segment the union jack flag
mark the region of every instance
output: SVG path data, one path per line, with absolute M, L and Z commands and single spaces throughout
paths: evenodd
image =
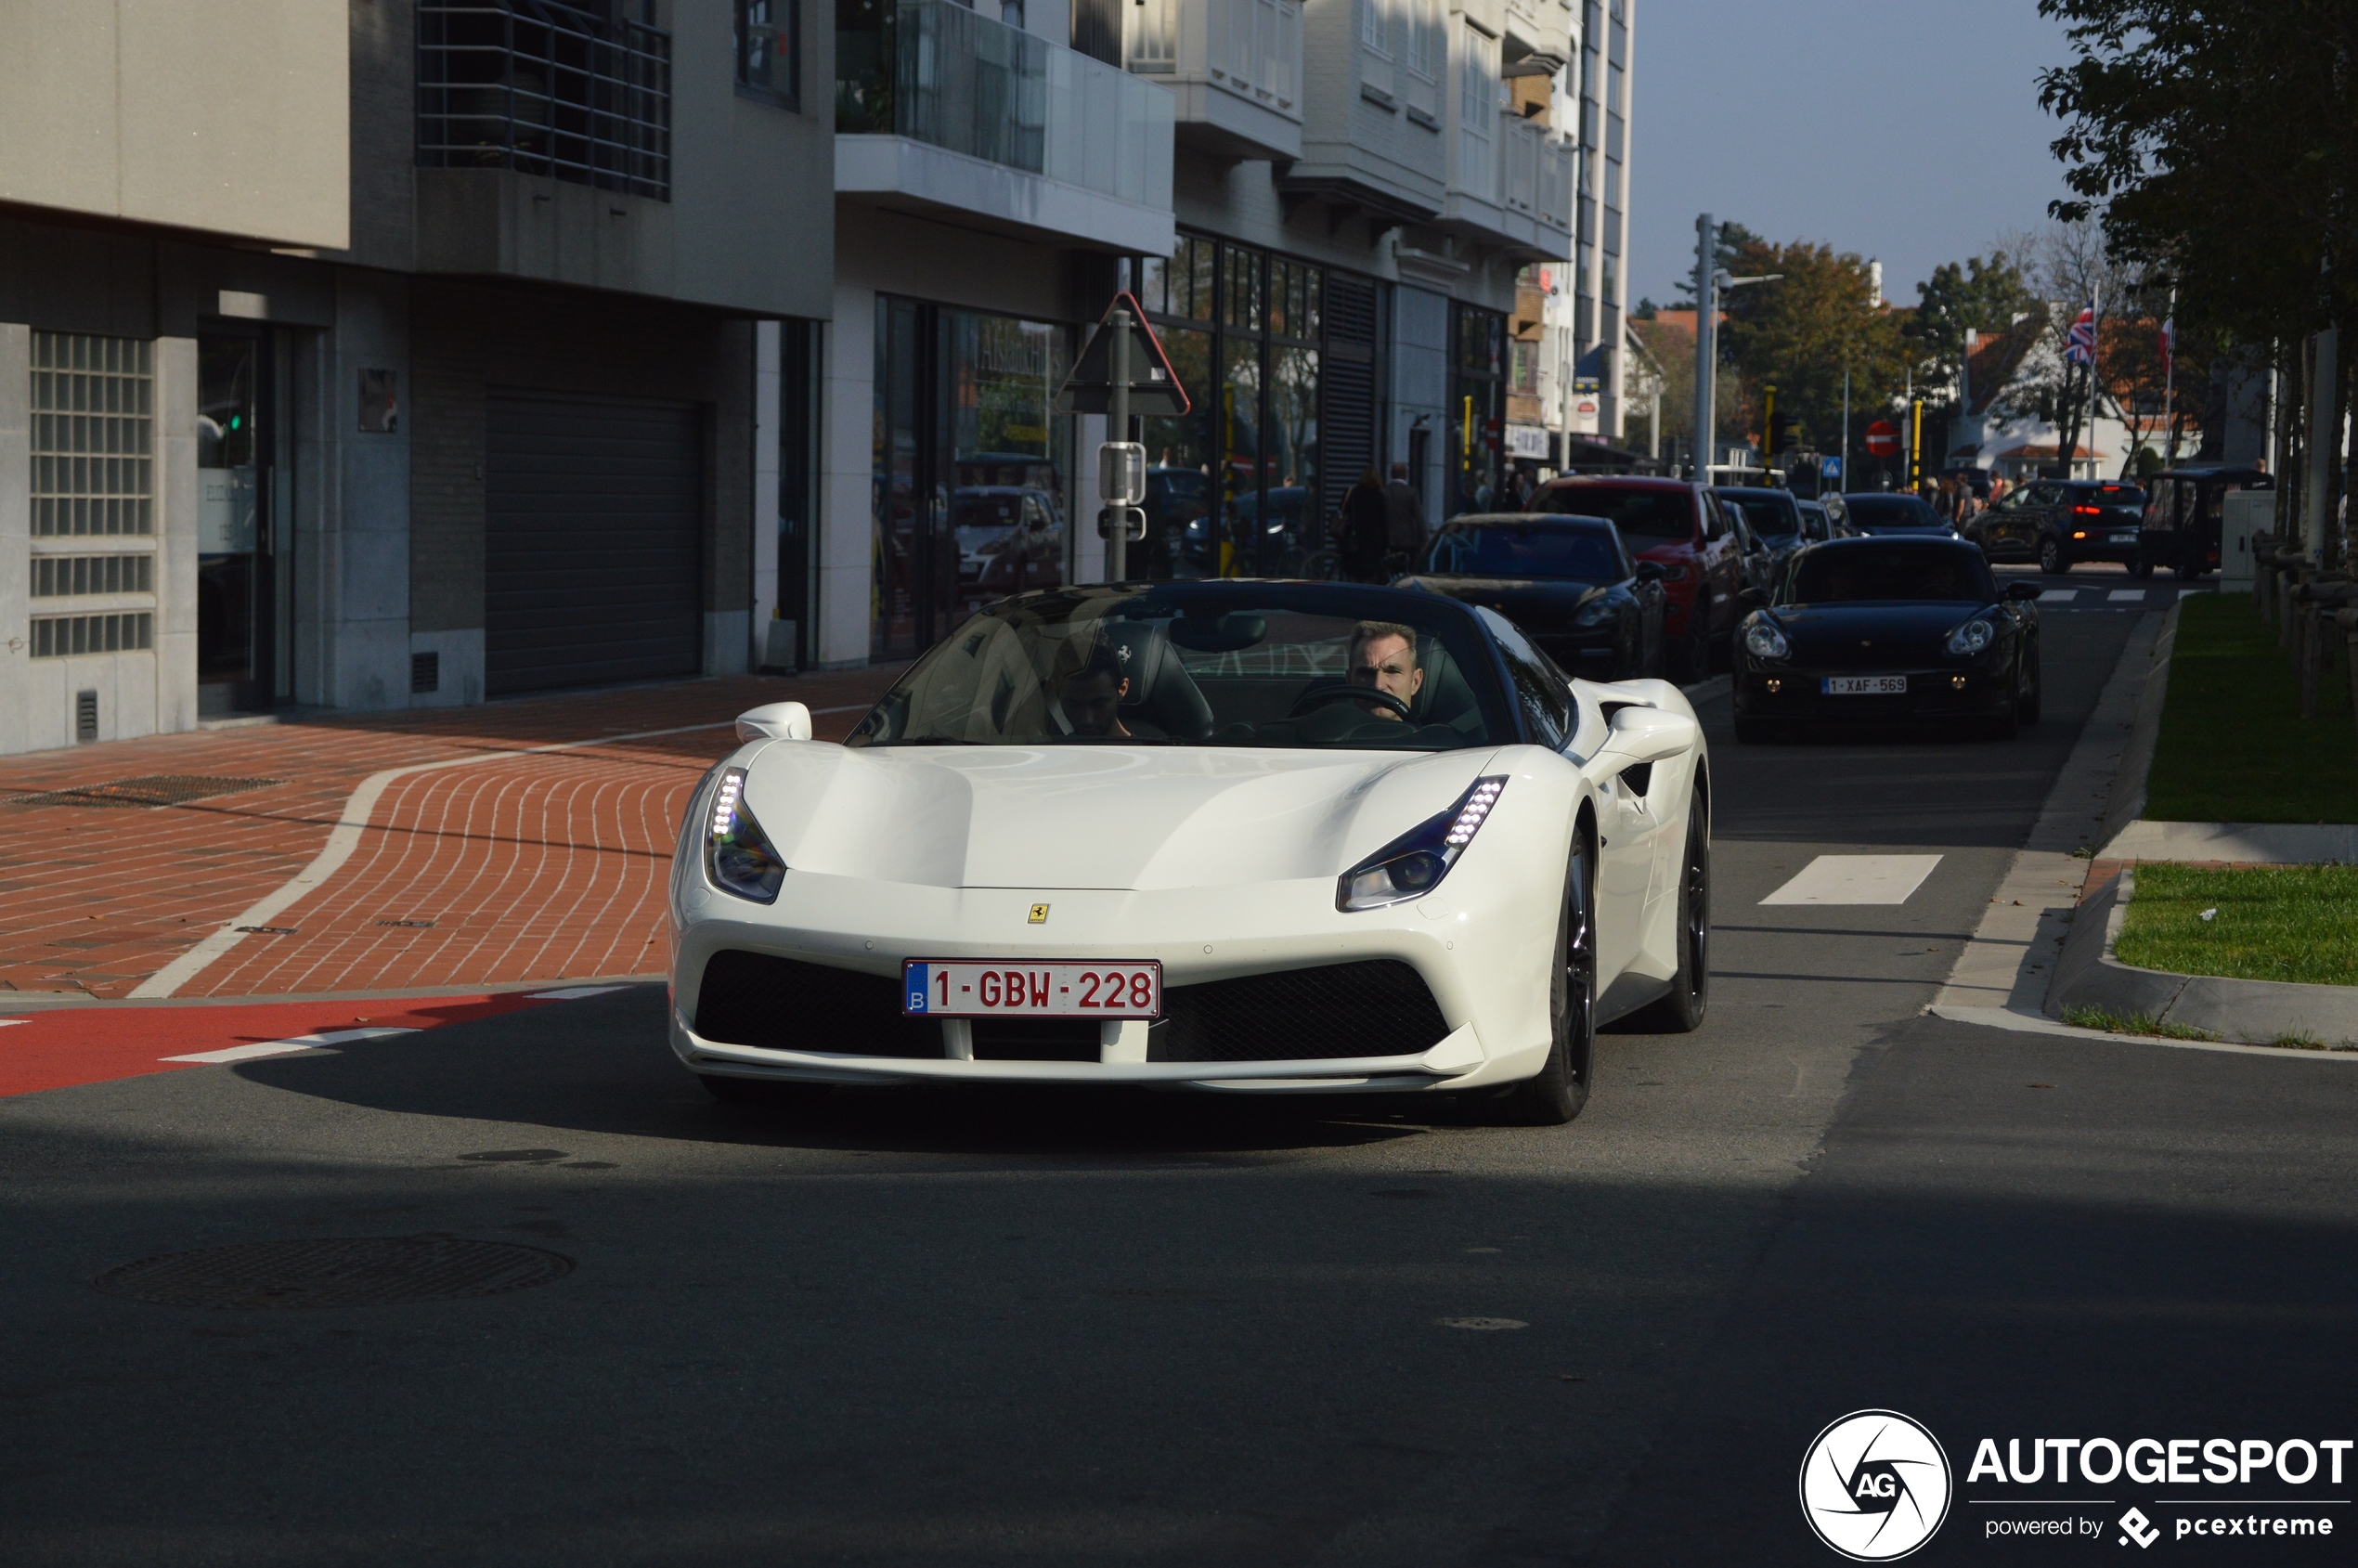
M 2093 307 L 2082 309 L 2068 330 L 2066 356 L 2069 364 L 2092 367 L 2096 354 L 2096 327 Z

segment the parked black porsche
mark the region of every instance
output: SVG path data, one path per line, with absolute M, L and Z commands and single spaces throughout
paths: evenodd
M 2003 739 L 2039 718 L 2041 692 L 2036 582 L 2016 581 L 2001 590 L 1978 547 L 1950 538 L 1883 536 L 1811 545 L 1794 557 L 1772 600 L 1757 595 L 1735 639 L 1733 694 L 1736 739 L 1747 743 L 1769 740 L 1803 723 L 1974 720 Z
M 1535 513 L 1459 515 L 1435 533 L 1416 572 L 1395 584 L 1494 608 L 1518 626 L 1567 672 L 1591 680 L 1609 680 L 1659 674 L 1662 667 L 1665 591 L 1662 567 L 1651 561 L 1633 561 L 1613 524 L 1601 518 Z

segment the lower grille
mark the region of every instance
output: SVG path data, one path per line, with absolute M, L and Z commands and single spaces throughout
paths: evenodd
M 1044 1017 L 1008 1017 L 972 1019 L 973 1056 L 978 1060 L 1097 1062 L 1101 1059 L 1101 1025 L 1095 1020 Z
M 939 1026 L 934 1019 L 904 1016 L 900 980 L 778 956 L 731 950 L 715 953 L 706 966 L 698 994 L 694 1032 L 709 1041 L 763 1048 L 911 1058 L 940 1058 L 943 1055 Z
M 1441 1041 L 1450 1030 L 1418 970 L 1401 960 L 1373 960 L 1256 975 L 1169 989 L 1163 998 L 1165 1017 L 1149 1028 L 1147 1060 L 1165 1062 L 1256 1061 L 1351 1058 L 1419 1054 Z

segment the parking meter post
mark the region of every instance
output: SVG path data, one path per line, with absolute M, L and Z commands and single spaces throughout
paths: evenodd
M 1113 335 L 1110 345 L 1109 440 L 1128 442 L 1131 317 L 1126 309 L 1119 307 L 1110 312 L 1109 328 Z M 1126 578 L 1127 526 L 1110 528 L 1107 544 L 1107 580 L 1118 582 Z

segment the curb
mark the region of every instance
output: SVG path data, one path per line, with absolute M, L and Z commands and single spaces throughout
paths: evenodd
M 2067 1007 L 2091 1006 L 2121 1016 L 2144 1015 L 2158 1021 L 2198 1028 L 2227 1039 L 2264 1044 L 2287 1035 L 2304 1034 L 2332 1043 L 2358 1043 L 2358 988 L 2185 975 L 2141 968 L 2118 960 L 2115 950 L 2129 902 L 2133 899 L 2133 869 L 2124 867 L 2118 876 L 2079 905 L 2065 941 L 2043 1011 L 2057 1019 Z

